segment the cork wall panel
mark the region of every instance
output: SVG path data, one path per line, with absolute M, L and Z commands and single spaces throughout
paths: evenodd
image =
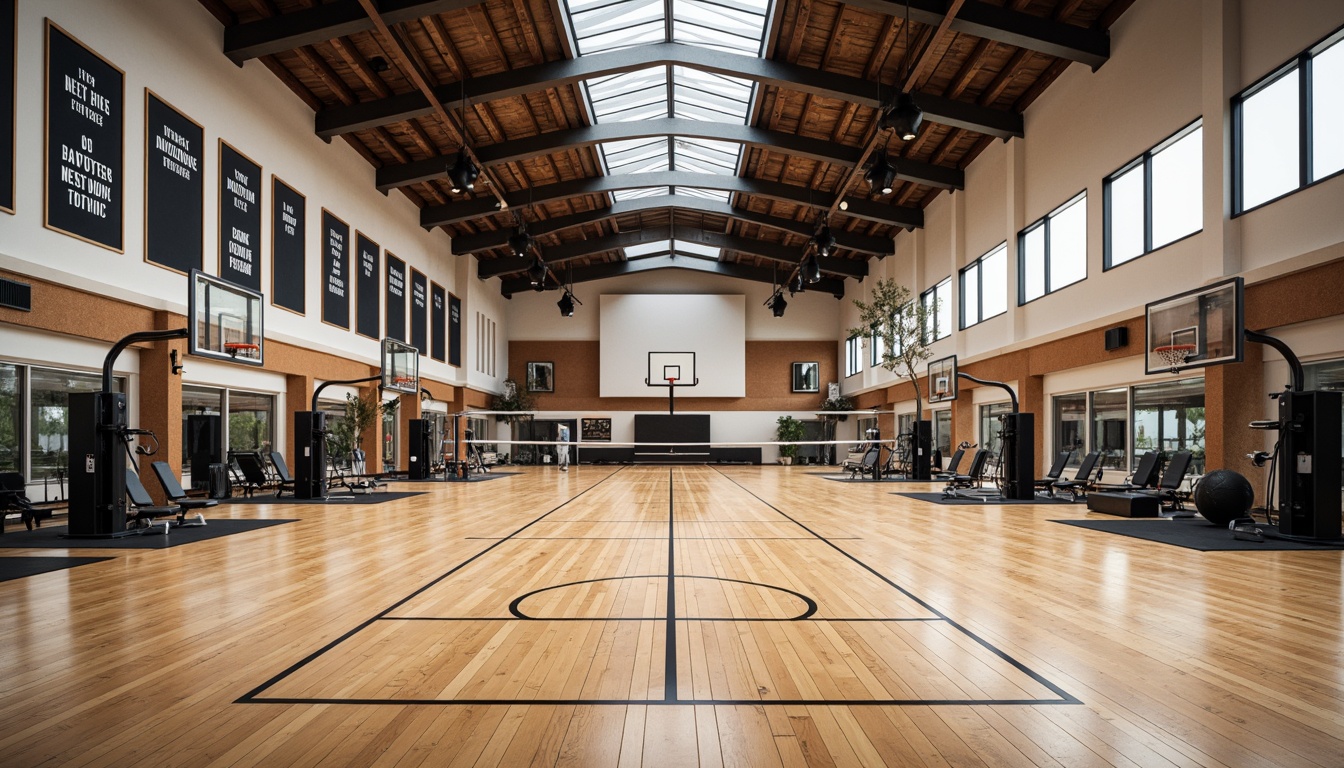
M 693 388 L 679 388 L 676 394 L 677 408 L 689 411 L 763 410 L 815 410 L 825 397 L 825 382 L 839 380 L 834 341 L 746 341 L 746 396 L 742 398 L 695 398 Z M 666 388 L 650 388 L 648 398 L 601 398 L 600 393 L 600 341 L 512 341 L 509 348 L 509 376 L 525 387 L 527 362 L 550 362 L 554 364 L 554 393 L 533 393 L 539 410 L 582 411 L 604 408 L 633 411 L 665 409 L 667 404 Z M 822 391 L 816 393 L 791 393 L 792 362 L 818 362 Z
M 113 342 L 131 333 L 154 328 L 154 311 L 96 294 L 82 291 L 17 273 L 0 270 L 1 276 L 32 285 L 32 312 L 26 312 L 0 307 L 0 322 L 84 338 Z

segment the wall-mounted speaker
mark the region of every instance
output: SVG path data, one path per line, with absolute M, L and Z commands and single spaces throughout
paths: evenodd
M 1109 351 L 1121 348 L 1128 345 L 1128 328 L 1124 326 L 1108 329 L 1105 333 L 1105 349 Z

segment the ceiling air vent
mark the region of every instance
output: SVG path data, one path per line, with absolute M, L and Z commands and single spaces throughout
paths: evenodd
M 0 278 L 0 306 L 26 311 L 31 311 L 31 285 L 7 279 Z

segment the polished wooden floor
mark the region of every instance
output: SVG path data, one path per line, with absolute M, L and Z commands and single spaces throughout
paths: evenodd
M 231 505 L 214 510 L 218 517 L 298 518 L 297 522 L 162 550 L 69 550 L 113 560 L 0 583 L 0 766 L 470 765 L 1305 766 L 1344 766 L 1344 555 L 1339 552 L 1199 552 L 1051 523 L 1089 515 L 1080 505 L 940 506 L 891 495 L 921 486 L 832 482 L 799 467 L 577 467 L 565 474 L 547 467 L 475 484 L 396 484 L 425 494 L 375 505 Z M 4 550 L 3 556 L 62 556 L 61 550 Z

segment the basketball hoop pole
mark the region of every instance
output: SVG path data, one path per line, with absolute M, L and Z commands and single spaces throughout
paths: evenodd
M 674 415 L 675 413 L 674 399 L 675 385 L 675 379 L 668 378 L 667 382 L 669 398 L 669 415 Z

